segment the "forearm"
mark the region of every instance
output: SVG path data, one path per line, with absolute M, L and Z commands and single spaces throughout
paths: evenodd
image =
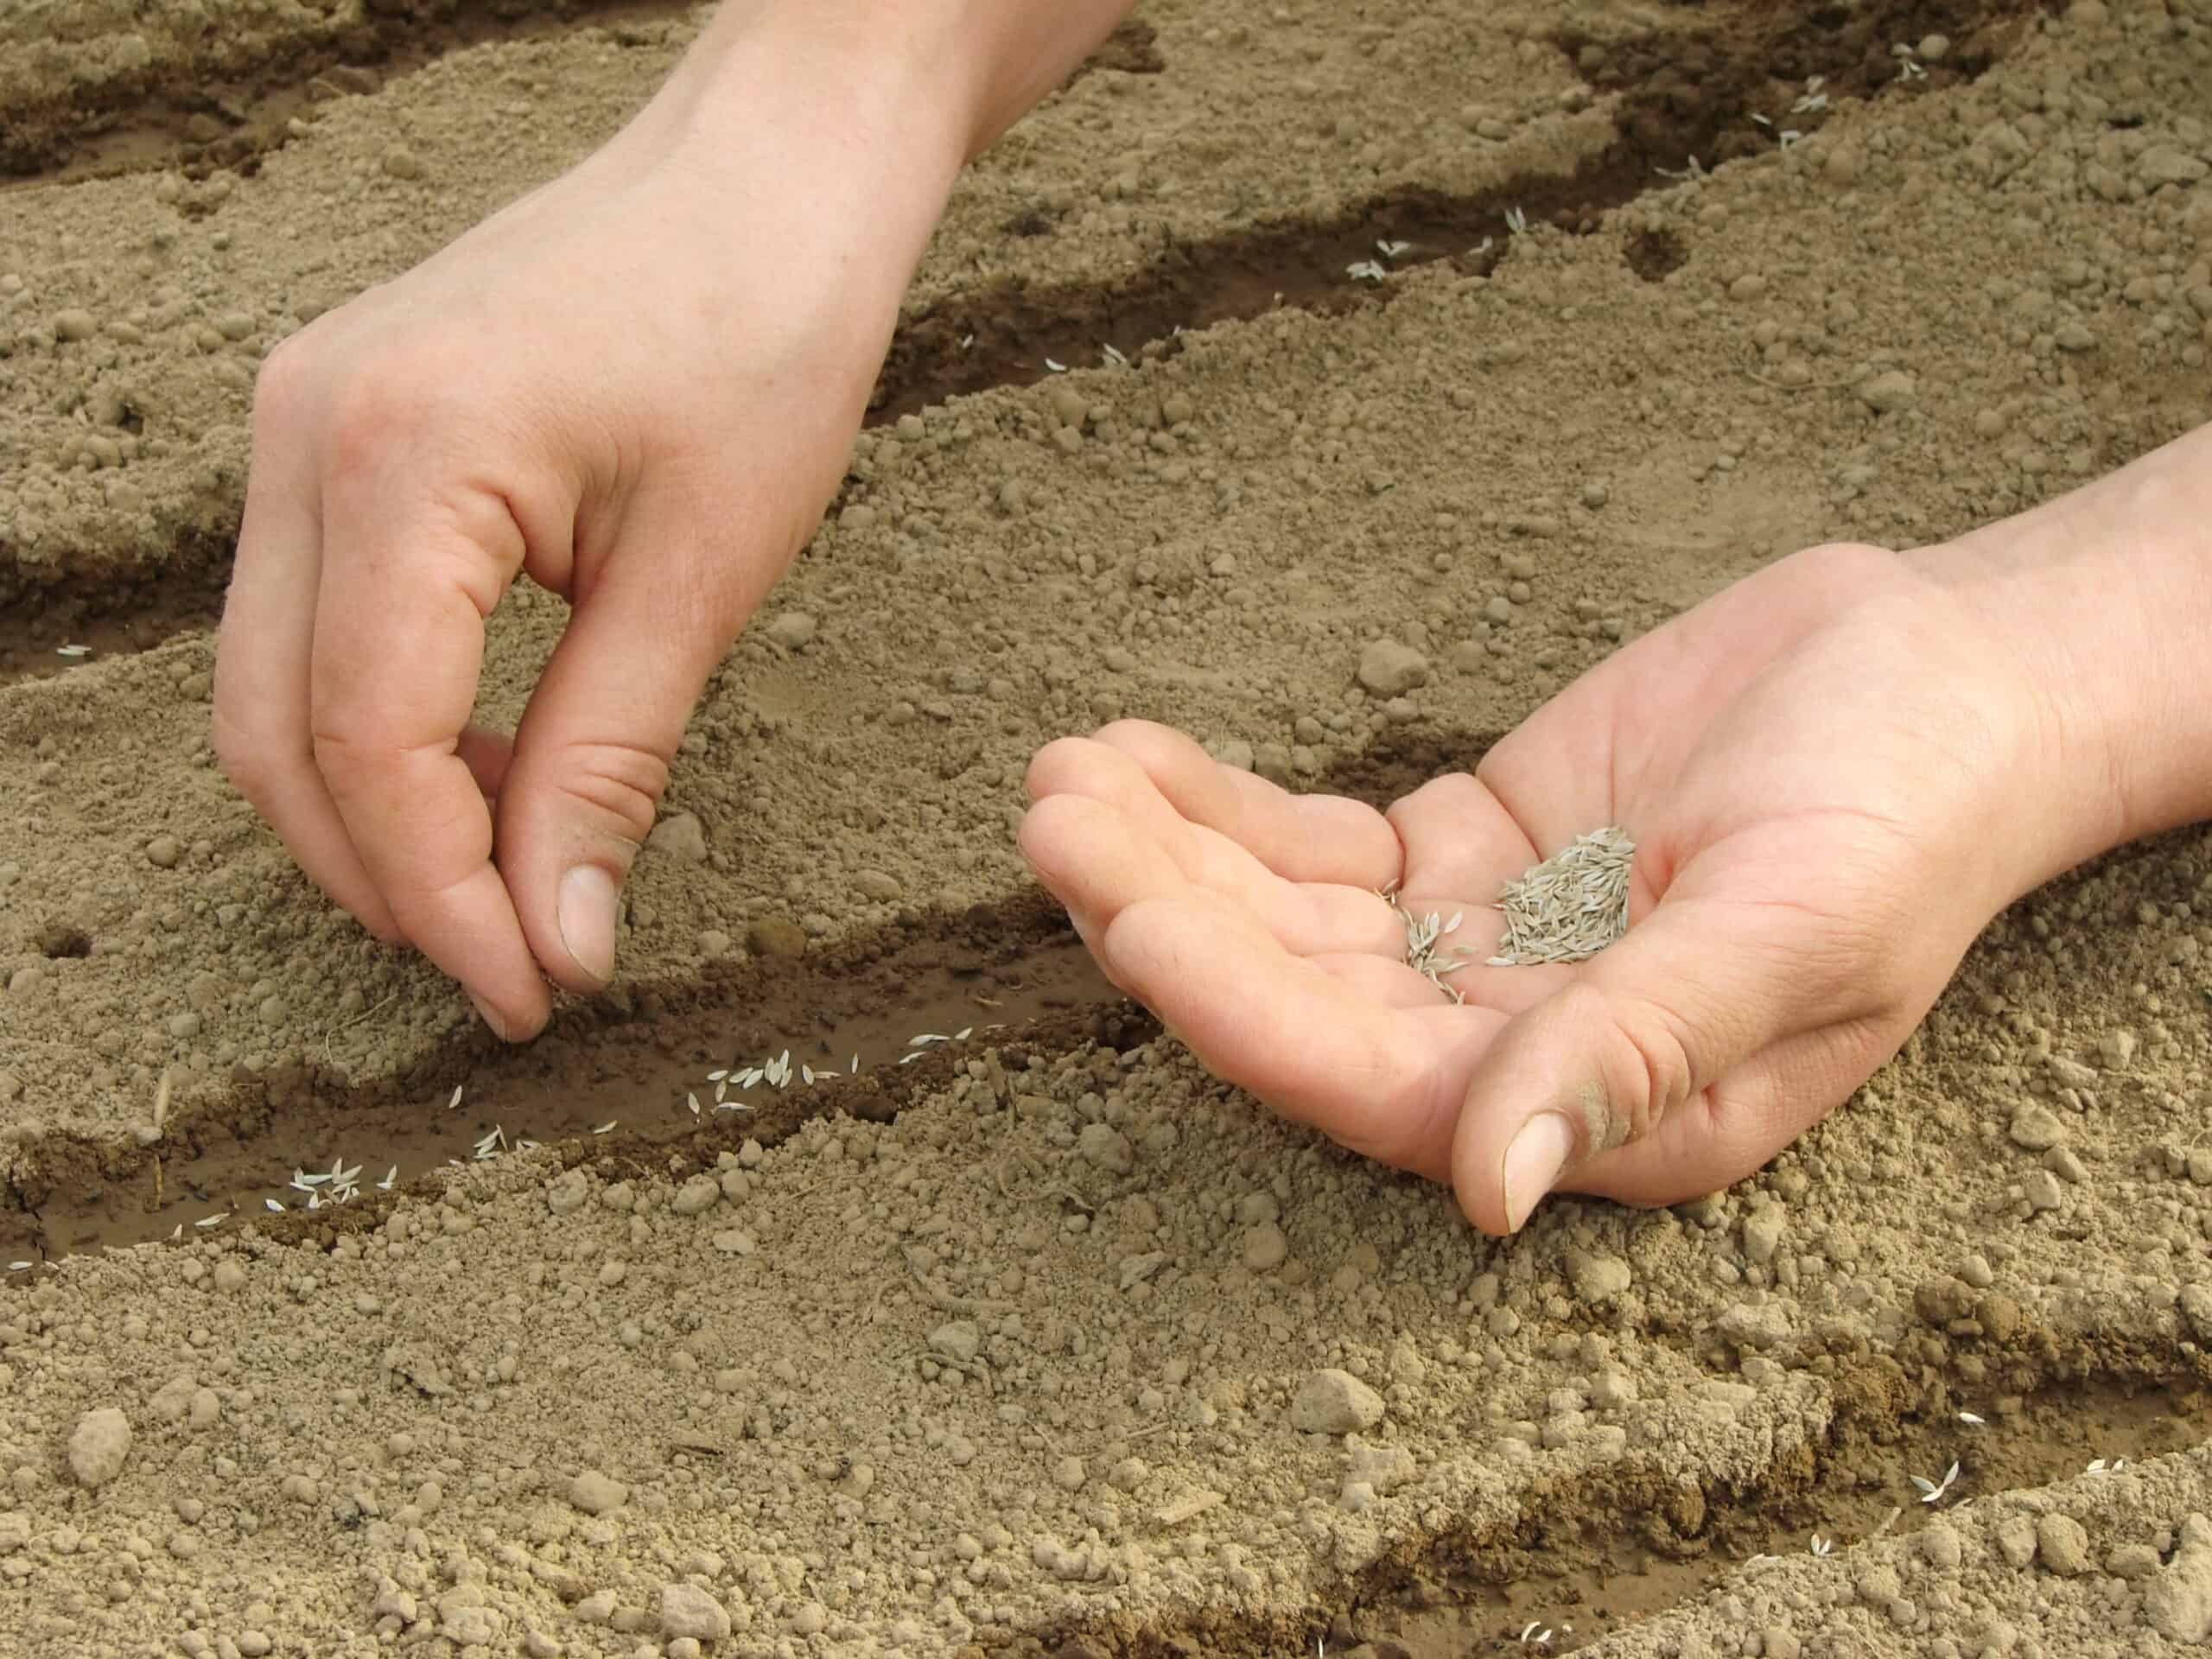
M 886 117 L 907 159 L 934 171 L 972 159 L 1078 67 L 1133 5 L 1133 0 L 727 0 L 671 81 L 672 88 L 702 117 L 727 93 L 741 97 L 759 84 L 760 66 L 832 91 L 863 134 Z
M 794 234 L 777 243 L 728 249 L 735 258 L 804 260 L 861 314 L 899 301 L 937 225 L 957 175 L 967 161 L 1069 76 L 1130 6 L 1128 0 L 728 0 L 652 101 L 615 138 L 584 164 L 625 184 L 660 173 L 680 176 L 692 229 L 709 229 L 744 204 L 747 219 L 789 223 Z
M 2212 426 L 2206 426 L 2070 494 L 1916 557 L 2025 652 L 2044 704 L 2051 794 L 2021 799 L 2022 811 L 2058 810 L 2060 802 L 2080 803 L 2055 841 L 2050 874 L 2121 842 L 2212 816 Z

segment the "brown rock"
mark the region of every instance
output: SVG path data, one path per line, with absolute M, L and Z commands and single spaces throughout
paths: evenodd
M 770 916 L 753 918 L 747 925 L 746 938 L 747 948 L 755 956 L 779 958 L 795 958 L 804 955 L 806 944 L 805 934 L 798 925 L 786 918 Z

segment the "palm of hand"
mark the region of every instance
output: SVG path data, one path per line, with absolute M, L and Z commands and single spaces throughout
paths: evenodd
M 1975 684 L 2003 672 L 1887 553 L 1832 547 L 1775 565 L 1624 650 L 1560 694 L 1469 772 L 1437 779 L 1381 812 L 1339 798 L 1294 796 L 1214 762 L 1185 737 L 1134 721 L 1051 746 L 1033 763 L 1022 847 L 1113 980 L 1154 1010 L 1216 1072 L 1358 1152 L 1453 1185 L 1470 1217 L 1490 1231 L 1510 1230 L 1553 1179 L 1503 1192 L 1507 1148 L 1525 1122 L 1556 1112 L 1573 1131 L 1566 1187 L 1640 1203 L 1676 1202 L 1747 1175 L 1854 1089 L 1910 1033 L 1981 924 L 2012 895 L 2006 860 L 1982 855 L 1990 758 L 2014 740 L 2002 698 L 1974 698 Z M 1611 823 L 1636 838 L 1629 938 L 1582 964 L 1488 966 L 1503 925 L 1493 906 L 1503 883 L 1580 835 Z M 1406 961 L 1406 927 L 1378 891 L 1395 887 L 1409 912 L 1464 918 L 1452 938 L 1472 959 L 1448 975 L 1458 1006 Z

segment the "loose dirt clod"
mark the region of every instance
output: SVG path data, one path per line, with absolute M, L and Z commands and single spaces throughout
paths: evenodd
M 79 1418 L 67 1441 L 67 1462 L 71 1472 L 81 1485 L 96 1489 L 114 1480 L 122 1471 L 133 1440 L 130 1425 L 122 1411 L 114 1408 L 103 1408 L 87 1412 Z
M 1341 1370 L 1332 1368 L 1313 1372 L 1300 1387 L 1291 1403 L 1289 1416 L 1293 1427 L 1307 1433 L 1343 1435 L 1372 1427 L 1384 1415 L 1385 1405 L 1382 1396 L 1359 1379 Z

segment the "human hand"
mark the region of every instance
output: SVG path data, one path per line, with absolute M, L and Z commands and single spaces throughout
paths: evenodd
M 907 281 L 971 137 L 943 86 L 893 86 L 881 53 L 862 68 L 820 50 L 754 50 L 744 41 L 718 59 L 712 89 L 678 78 L 622 136 L 571 173 L 511 206 L 415 270 L 315 321 L 267 360 L 257 391 L 245 514 L 218 649 L 213 734 L 219 762 L 322 890 L 386 942 L 410 942 L 465 986 L 492 1027 L 511 1039 L 534 1034 L 551 1008 L 546 980 L 588 992 L 613 974 L 619 888 L 652 822 L 685 721 L 714 664 L 816 523 L 844 467 Z M 572 617 L 512 740 L 470 726 L 487 617 L 519 571 L 571 601 Z
M 1490 1233 L 1513 1232 L 1555 1187 L 1645 1205 L 1680 1201 L 1742 1179 L 1840 1102 L 1905 1040 L 1987 919 L 2018 893 L 2073 861 L 2081 826 L 2049 753 L 2062 721 L 2027 667 L 2027 652 L 1916 563 L 1870 547 L 1815 548 L 1738 582 L 1587 672 L 1466 772 L 1439 778 L 1379 813 L 1347 799 L 1295 795 L 1214 762 L 1186 737 L 1137 721 L 1048 746 L 1033 762 L 1021 848 L 1116 984 L 1151 1007 L 1215 1072 L 1358 1152 L 1452 1184 L 1468 1217 Z M 1628 935 L 1578 965 L 1490 967 L 1503 925 L 1493 906 L 1503 883 L 1582 834 L 1616 823 L 1636 840 Z M 1462 1007 L 1407 963 L 1404 924 L 1376 891 L 1395 885 L 1411 913 L 1460 913 L 1471 963 L 1447 975 Z

